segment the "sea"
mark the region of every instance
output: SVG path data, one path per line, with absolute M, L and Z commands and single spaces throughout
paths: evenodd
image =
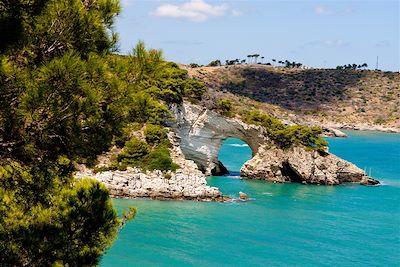
M 209 177 L 207 180 L 209 185 L 218 187 L 226 195 L 237 197 L 240 191 L 246 193 L 252 200 L 245 202 L 240 201 L 223 203 L 207 202 L 139 200 L 113 199 L 113 202 L 119 213 L 131 206 L 135 206 L 139 209 L 136 218 L 128 223 L 120 232 L 116 241 L 101 259 L 100 266 L 106 267 L 111 266 L 400 266 L 400 134 L 354 131 L 347 131 L 348 138 L 327 138 L 330 152 L 354 163 L 382 183 L 380 186 L 364 186 L 353 184 L 348 184 L 337 186 L 326 186 L 295 184 L 276 184 L 268 182 L 239 179 L 239 171 L 244 162 L 251 158 L 251 150 L 242 140 L 232 138 L 225 140 L 219 154 L 219 158 L 231 173 L 227 176 Z

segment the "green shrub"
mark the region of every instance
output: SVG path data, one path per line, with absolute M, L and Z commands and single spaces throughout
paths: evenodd
M 116 168 L 120 171 L 126 171 L 128 166 L 128 164 L 124 162 L 123 162 L 119 164 L 118 163 L 118 168 Z
M 231 100 L 227 99 L 222 99 L 218 100 L 216 105 L 216 109 L 221 115 L 231 117 L 233 114 L 233 104 Z
M 258 111 L 243 111 L 241 114 L 244 121 L 248 123 L 259 125 L 263 126 L 265 129 L 269 138 L 282 148 L 286 149 L 291 147 L 293 145 L 303 145 L 310 148 L 315 149 L 322 152 L 328 144 L 320 135 L 322 133 L 322 129 L 318 127 L 311 127 L 300 125 L 292 125 L 288 126 L 283 124 L 280 120 L 269 115 L 261 113 Z
M 319 136 L 322 132 L 321 128 L 317 127 L 310 127 L 299 125 L 291 125 L 293 126 L 288 126 L 283 129 L 272 132 L 272 139 L 276 141 L 281 147 L 286 148 L 290 148 L 293 144 L 296 145 L 301 144 L 306 146 L 312 148 L 322 151 L 327 144 L 327 142 Z
M 119 147 L 123 147 L 125 144 L 130 138 L 133 132 L 139 131 L 142 127 L 142 125 L 141 123 L 133 122 L 134 123 L 129 123 L 120 129 L 119 133 L 115 136 L 114 135 L 113 143 L 117 145 Z
M 190 100 L 192 102 L 198 102 L 200 99 L 201 101 L 202 96 L 207 90 L 206 86 L 205 86 L 204 82 L 192 79 L 188 79 L 185 84 L 184 87 L 184 96 Z
M 167 138 L 166 130 L 160 126 L 159 125 L 147 124 L 145 129 L 144 132 L 147 143 L 151 144 L 152 145 L 156 144 L 163 140 Z
M 190 67 L 192 68 L 196 68 L 201 67 L 199 64 L 195 63 L 190 63 Z
M 135 137 L 132 138 L 126 142 L 122 152 L 118 155 L 118 161 L 121 162 L 131 163 L 131 164 L 147 155 L 148 154 L 150 149 L 148 144 L 146 142 L 142 141 Z
M 269 115 L 261 113 L 258 111 L 242 111 L 241 115 L 245 122 L 258 125 L 264 126 L 265 129 L 266 127 L 267 132 L 270 131 L 270 132 L 282 129 L 286 126 L 280 121 L 280 120 Z
M 95 167 L 93 168 L 93 172 L 96 173 L 103 172 L 111 170 L 110 166 L 102 166 L 98 167 Z
M 110 168 L 121 170 L 125 170 L 128 166 L 140 168 L 144 170 L 170 170 L 175 171 L 179 166 L 173 162 L 171 158 L 169 149 L 171 144 L 167 138 L 160 139 L 151 146 L 147 143 L 136 138 L 131 138 L 125 145 L 122 152 L 117 156 L 117 161 L 110 165 Z M 154 135 L 150 135 L 153 141 L 155 140 Z M 160 127 L 158 130 L 165 130 Z M 157 126 L 152 129 L 155 129 L 160 126 Z M 151 132 L 153 133 L 157 131 Z
M 378 118 L 374 120 L 374 124 L 384 124 L 385 123 L 385 119 L 384 119 L 380 117 L 381 118 Z
M 144 123 L 148 122 L 158 124 L 164 119 L 165 115 L 169 113 L 166 107 L 161 103 L 153 98 L 150 94 L 141 92 L 134 95 L 131 105 L 129 113 L 131 118 L 135 118 L 135 121 L 139 123 Z
M 208 65 L 209 66 L 221 66 L 222 65 L 220 60 L 213 60 L 215 61 L 211 61 Z
M 146 169 L 151 170 L 163 170 L 161 171 L 170 170 L 175 171 L 175 170 L 180 167 L 171 160 L 169 149 L 163 146 L 159 146 L 149 153 L 144 160 L 146 164 Z

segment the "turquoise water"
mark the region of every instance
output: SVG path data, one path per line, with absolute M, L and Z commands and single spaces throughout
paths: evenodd
M 312 265 L 325 266 L 400 266 L 400 135 L 362 132 L 349 132 L 349 138 L 343 139 L 329 138 L 330 151 L 357 164 L 361 168 L 371 169 L 372 176 L 380 179 L 385 185 L 376 187 L 368 187 L 355 185 L 335 186 L 316 186 L 296 184 L 275 184 L 258 181 L 247 181 L 238 179 L 236 175 L 244 161 L 251 157 L 251 150 L 238 139 L 228 139 L 220 151 L 220 160 L 233 172 L 233 176 L 219 177 L 212 177 L 208 179 L 209 184 L 219 187 L 225 194 L 237 196 L 239 191 L 245 192 L 254 199 L 248 202 L 224 203 L 208 203 L 184 201 L 113 200 L 120 211 L 131 205 L 139 207 L 139 212 L 135 220 L 128 223 L 120 233 L 118 239 L 101 261 L 101 266 L 288 266 L 308 266 Z

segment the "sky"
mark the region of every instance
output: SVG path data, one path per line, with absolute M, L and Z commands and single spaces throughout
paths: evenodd
M 122 11 L 116 21 L 114 30 L 119 33 L 119 53 L 128 54 L 139 40 L 144 41 L 148 48 L 162 49 L 166 60 L 187 64 L 191 63 L 206 64 L 217 58 L 223 62 L 228 59 L 247 59 L 247 54 L 258 54 L 265 57 L 263 62 L 269 62 L 273 59 L 295 61 L 311 67 L 333 68 L 338 65 L 367 63 L 370 69 L 375 69 L 378 56 L 378 68 L 382 70 L 399 71 L 400 67 L 400 1 L 364 1 L 360 0 L 346 1 L 341 0 L 337 1 L 322 0 L 318 1 L 299 1 L 258 0 L 236 1 L 197 0 L 175 1 L 171 0 L 121 0 Z

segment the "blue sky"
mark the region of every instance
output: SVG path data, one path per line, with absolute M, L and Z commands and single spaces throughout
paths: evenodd
M 379 55 L 379 69 L 397 71 L 400 67 L 399 43 L 400 21 L 400 1 L 272 1 L 264 0 L 232 1 L 186 0 L 179 1 L 167 0 L 142 1 L 138 0 L 121 0 L 123 9 L 116 22 L 115 29 L 120 35 L 120 53 L 128 53 L 138 40 L 144 40 L 148 47 L 164 50 L 165 59 L 181 63 L 193 63 L 206 64 L 215 59 L 219 59 L 223 62 L 227 59 L 245 59 L 248 54 L 259 54 L 265 57 L 265 61 L 271 61 L 271 59 L 296 61 L 312 67 L 333 67 L 349 63 L 367 63 L 371 68 L 375 68 L 376 59 Z

